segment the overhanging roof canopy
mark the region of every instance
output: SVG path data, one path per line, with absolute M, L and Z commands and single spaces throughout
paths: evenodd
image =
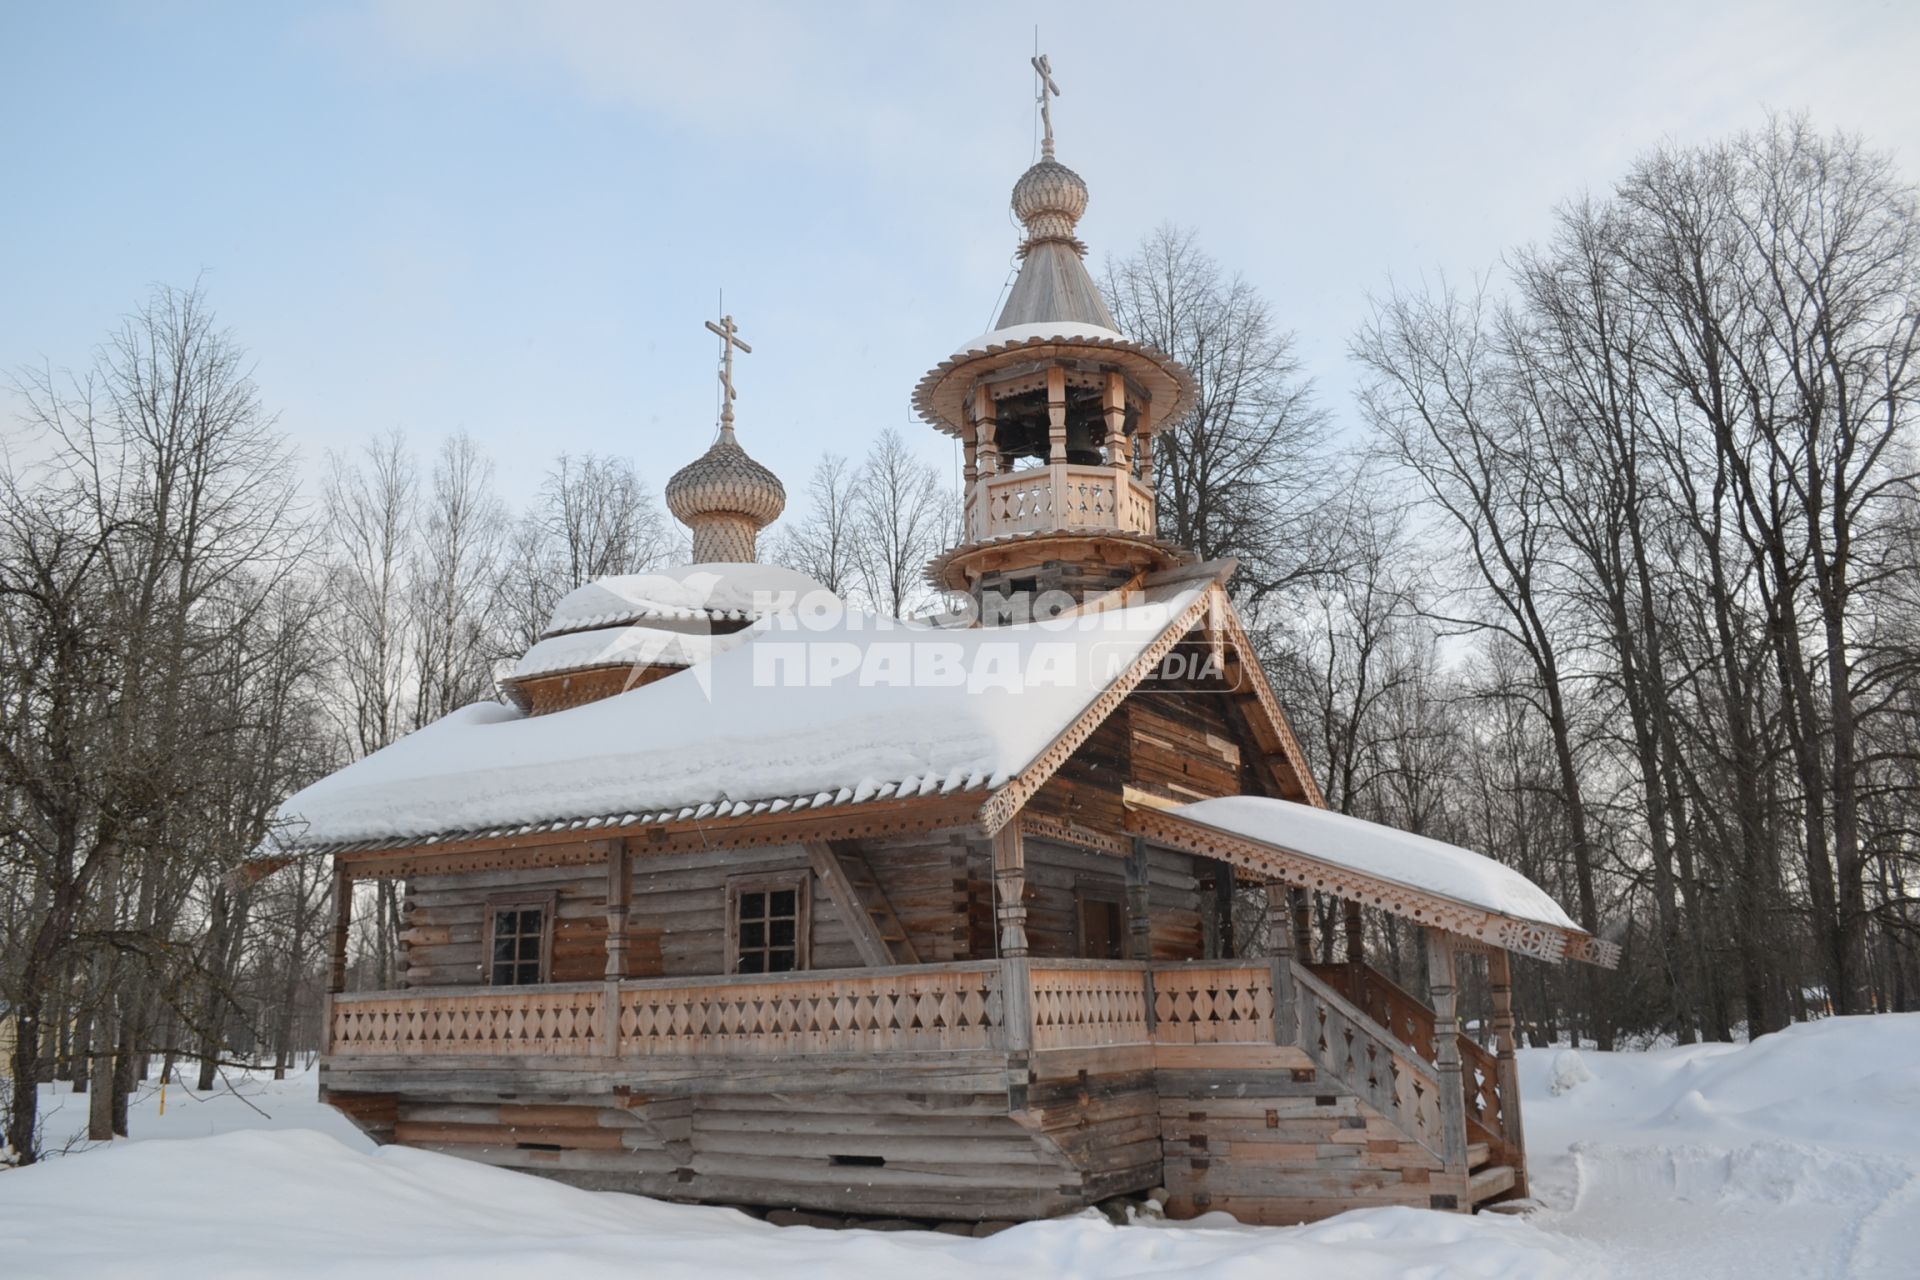
M 1570 958 L 1613 968 L 1619 960 L 1619 946 L 1582 931 L 1544 890 L 1511 868 L 1473 851 L 1321 808 L 1265 797 L 1238 795 L 1169 808 L 1145 805 L 1130 796 L 1128 830 L 1167 847 L 1228 862 L 1268 879 L 1332 894 L 1512 951 L 1552 961 Z

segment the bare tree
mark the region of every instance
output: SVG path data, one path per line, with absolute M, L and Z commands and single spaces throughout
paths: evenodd
M 843 455 L 824 453 L 810 475 L 807 488 L 808 508 L 803 520 L 785 522 L 772 543 L 771 558 L 776 562 L 808 574 L 837 595 L 845 596 L 857 584 L 860 540 L 859 475 Z
M 1157 436 L 1155 476 L 1161 534 L 1207 559 L 1234 556 L 1242 561 L 1234 587 L 1249 602 L 1328 567 L 1327 512 L 1336 488 L 1324 449 L 1327 420 L 1293 350 L 1293 337 L 1278 326 L 1268 303 L 1247 280 L 1228 276 L 1199 248 L 1195 232 L 1163 225 L 1145 238 L 1132 255 L 1105 265 L 1103 290 L 1124 333 L 1179 358 L 1195 376 L 1200 394 L 1192 413 Z
M 955 518 L 954 506 L 934 468 L 915 459 L 896 430 L 889 428 L 880 434 L 860 469 L 853 496 L 851 524 L 854 537 L 853 564 L 856 578 L 869 605 L 894 616 L 904 616 L 911 607 L 932 603 L 933 591 L 925 576 L 925 564 L 952 540 Z

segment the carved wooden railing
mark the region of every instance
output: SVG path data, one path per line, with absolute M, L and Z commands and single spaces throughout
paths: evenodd
M 940 966 L 912 966 L 842 972 L 829 976 L 801 973 L 741 979 L 622 983 L 619 992 L 619 1050 L 622 1054 L 747 1056 L 984 1049 L 996 1046 L 1002 1018 L 999 966 L 992 961 Z
M 1438 1073 L 1412 1047 L 1385 1033 L 1380 1025 L 1310 970 L 1297 966 L 1294 973 L 1300 1030 L 1300 1045 L 1323 1071 L 1358 1092 L 1365 1101 L 1434 1155 L 1445 1160 L 1446 1142 Z
M 1033 962 L 1031 970 L 1032 1047 L 1037 1050 L 1149 1043 L 1148 967 L 1142 963 L 1095 962 L 1080 964 L 1051 960 Z
M 1220 961 L 1158 966 L 1152 972 L 1154 1020 L 1153 1037 L 1156 1043 L 1179 1044 L 1228 1043 L 1274 1043 L 1272 972 L 1267 964 L 1242 961 Z
M 1311 966 L 1311 972 L 1430 1064 L 1436 1063 L 1435 1017 L 1431 1009 L 1372 967 L 1336 963 Z M 1463 1033 L 1457 1036 L 1467 1117 L 1475 1139 L 1500 1142 L 1504 1148 L 1507 1125 L 1497 1056 Z
M 397 1055 L 544 1054 L 593 1054 L 602 1050 L 605 1027 L 605 1002 L 601 984 L 526 988 L 461 989 L 457 994 L 433 992 L 345 994 L 332 996 L 329 1024 L 331 1052 L 342 1054 Z
M 1033 532 L 1107 530 L 1147 536 L 1154 534 L 1154 509 L 1151 491 L 1138 480 L 1114 468 L 1102 465 L 1058 463 L 981 478 L 967 500 L 968 540 L 979 541 Z

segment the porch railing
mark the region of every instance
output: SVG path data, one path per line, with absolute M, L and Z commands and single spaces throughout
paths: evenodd
M 985 961 L 825 972 L 513 987 L 421 989 L 334 995 L 328 1021 L 331 1053 L 351 1055 L 516 1055 L 729 1056 L 936 1051 L 1006 1048 L 1009 1043 L 1001 964 Z M 1030 1046 L 1037 1050 L 1140 1044 L 1273 1043 L 1274 1005 L 1270 970 L 1266 964 L 1232 961 L 1163 964 L 1042 960 L 1029 962 Z

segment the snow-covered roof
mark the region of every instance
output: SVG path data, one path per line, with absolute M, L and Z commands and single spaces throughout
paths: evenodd
M 303 849 L 517 831 L 554 824 L 605 826 L 697 819 L 998 788 L 1022 773 L 1168 630 L 1190 626 L 1213 578 L 1149 591 L 1132 607 L 1017 626 L 947 630 L 846 611 L 830 616 L 788 614 L 762 620 L 743 632 L 745 642 L 687 670 L 608 698 L 533 718 L 499 702 L 471 705 L 306 788 L 281 805 L 285 842 Z
M 569 632 L 545 638 L 534 645 L 513 667 L 511 679 L 522 679 L 592 668 L 626 665 L 686 666 L 702 662 L 748 638 L 746 630 L 717 635 L 701 632 L 678 631 L 638 624 Z
M 1331 893 L 1492 945 L 1554 961 L 1570 957 L 1612 968 L 1619 962 L 1619 946 L 1584 932 L 1544 890 L 1510 867 L 1472 851 L 1307 804 L 1260 796 L 1235 796 L 1175 805 L 1130 800 L 1129 830 L 1166 846 L 1228 860 L 1266 879 Z
M 1419 889 L 1495 913 L 1567 929 L 1578 927 L 1548 893 L 1512 868 L 1471 850 L 1326 809 L 1260 796 L 1234 796 L 1200 801 L 1171 810 L 1183 818 L 1300 853 L 1329 863 Z
M 835 600 L 824 586 L 806 574 L 779 566 L 756 563 L 701 563 L 636 574 L 605 577 L 576 588 L 558 602 L 545 635 L 617 626 L 653 619 L 717 618 L 740 620 Z

